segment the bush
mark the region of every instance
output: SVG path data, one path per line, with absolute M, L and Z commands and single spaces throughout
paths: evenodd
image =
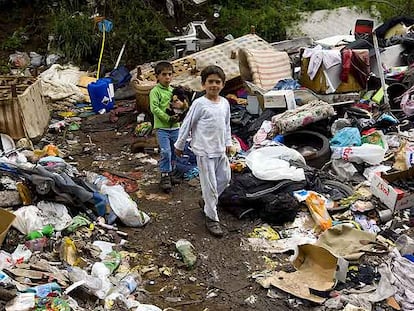
M 52 52 L 62 53 L 68 61 L 72 61 L 79 64 L 83 60 L 89 60 L 95 57 L 98 49 L 99 36 L 98 35 L 93 22 L 88 16 L 82 13 L 73 14 L 62 8 L 53 15 L 51 24 L 52 32 L 54 36 L 54 42 L 52 46 L 55 51 L 52 50 Z
M 0 46 L 2 50 L 16 50 L 21 49 L 24 45 L 26 43 L 27 39 L 26 34 L 25 36 L 26 29 L 22 27 L 21 27 L 14 31 L 12 35 L 7 38 L 2 42 Z

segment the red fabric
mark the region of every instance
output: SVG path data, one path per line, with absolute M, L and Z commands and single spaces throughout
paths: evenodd
M 348 81 L 348 77 L 351 69 L 351 62 L 352 54 L 352 50 L 348 49 L 344 49 L 341 53 L 342 57 L 342 70 L 340 75 L 340 79 L 342 82 L 346 82 Z
M 121 177 L 114 174 L 112 174 L 108 172 L 103 172 L 102 175 L 108 178 L 113 184 L 117 184 L 122 185 L 127 193 L 132 193 L 138 191 L 139 188 L 137 180 L 132 180 L 128 178 Z M 138 172 L 136 172 L 141 174 L 132 173 L 134 174 L 127 174 L 133 178 L 139 178 L 142 173 Z
M 240 146 L 243 151 L 248 151 L 249 149 L 249 147 L 242 139 L 235 135 L 232 136 L 236 139 L 237 139 L 238 143 L 239 141 Z

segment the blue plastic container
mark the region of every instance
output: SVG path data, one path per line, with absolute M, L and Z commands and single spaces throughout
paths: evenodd
M 95 82 L 91 82 L 87 87 L 93 109 L 95 113 L 102 113 L 102 108 L 107 112 L 114 108 L 114 89 L 112 79 L 108 78 L 101 78 Z

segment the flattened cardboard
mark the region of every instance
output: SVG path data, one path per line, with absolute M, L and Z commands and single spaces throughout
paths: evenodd
M 342 270 L 347 269 L 347 264 L 344 266 L 345 259 L 339 264 L 339 259 L 326 249 L 322 247 L 310 244 L 299 245 L 295 258 L 292 262 L 297 271 L 291 273 L 287 273 L 283 271 L 275 272 L 268 278 L 262 279 L 257 281 L 264 287 L 272 285 L 297 297 L 318 303 L 322 303 L 327 299 L 311 293 L 313 289 L 316 292 L 325 292 L 331 290 L 335 285 L 337 278 L 337 265 L 339 268 L 339 273 L 344 274 Z
M 2 208 L 0 208 L 0 248 L 6 236 L 16 216 L 12 213 L 11 213 L 6 210 Z
M 368 251 L 373 250 L 374 246 L 372 245 L 364 245 L 358 242 L 362 240 L 374 242 L 376 239 L 376 235 L 372 233 L 355 229 L 344 224 L 340 224 L 330 228 L 321 234 L 316 244 L 329 250 L 335 255 L 351 261 L 357 261 L 364 253 L 364 251 Z

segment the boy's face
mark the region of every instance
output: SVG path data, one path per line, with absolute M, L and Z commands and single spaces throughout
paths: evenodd
M 211 96 L 218 96 L 221 90 L 223 89 L 224 85 L 224 84 L 219 75 L 215 74 L 212 74 L 208 76 L 203 86 L 207 94 Z
M 166 87 L 167 87 L 170 85 L 172 78 L 172 71 L 168 69 L 163 69 L 157 76 L 158 82 L 162 85 Z

